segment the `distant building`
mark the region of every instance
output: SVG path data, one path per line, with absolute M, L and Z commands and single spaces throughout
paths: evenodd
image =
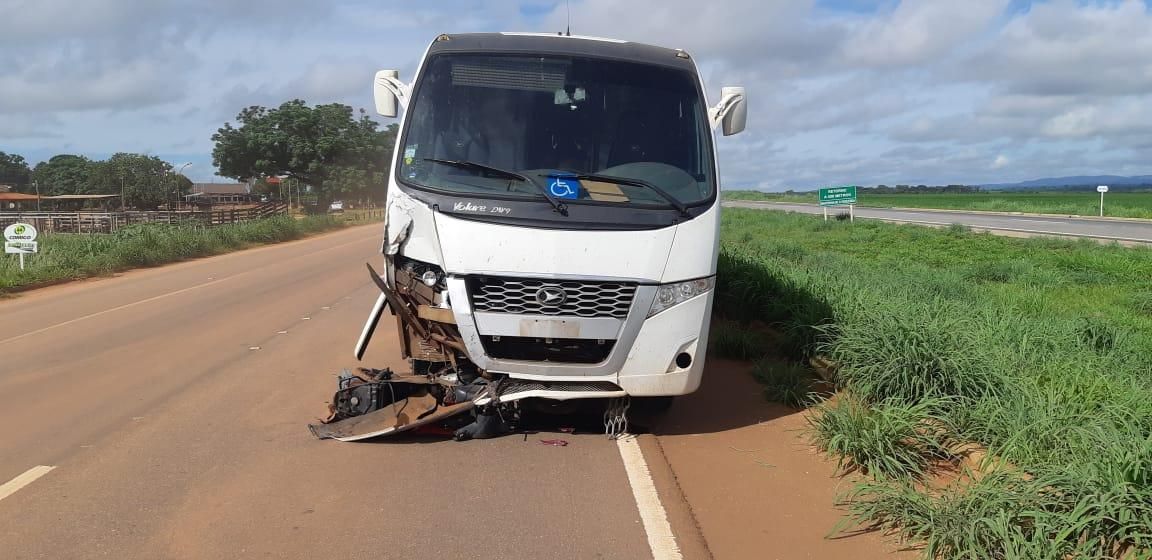
M 39 197 L 35 195 L 13 192 L 0 192 L 0 211 L 15 211 L 20 210 L 35 209 Z
M 193 183 L 189 194 L 184 197 L 190 202 L 208 201 L 214 204 L 237 204 L 251 202 L 259 198 L 250 191 L 249 185 L 242 183 Z

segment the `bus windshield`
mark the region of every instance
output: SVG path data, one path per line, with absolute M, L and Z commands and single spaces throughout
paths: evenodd
M 406 125 L 397 179 L 411 187 L 481 198 L 488 196 L 544 199 L 550 194 L 566 203 L 597 202 L 680 209 L 712 198 L 716 186 L 706 109 L 695 76 L 686 70 L 623 61 L 567 56 L 452 54 L 435 55 L 424 67 Z

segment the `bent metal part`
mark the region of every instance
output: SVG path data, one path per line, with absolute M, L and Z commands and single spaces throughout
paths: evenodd
M 369 264 L 369 274 L 398 323 L 402 336 L 402 352 L 417 363 L 443 363 L 442 369 L 401 375 L 386 369 L 359 368 L 356 372 L 345 371 L 339 376 L 338 388 L 329 405 L 328 417 L 308 427 L 317 438 L 352 442 L 424 428 L 439 433 L 450 433 L 457 441 L 490 438 L 509 433 L 518 427 L 521 400 L 539 395 L 544 386 L 478 371 L 466 358 L 466 348 L 449 313 L 437 313 L 440 295 L 419 279 L 414 268 L 397 269 L 395 292 Z M 552 382 L 548 389 L 594 390 L 615 398 L 610 403 L 604 417 L 606 433 L 611 437 L 621 436 L 627 429 L 628 398 L 617 386 L 607 382 L 567 383 Z M 379 321 L 378 312 L 369 321 Z
M 402 338 L 402 353 L 409 359 L 446 364 L 444 369 L 398 376 L 389 370 L 359 369 L 356 373 L 344 372 L 339 379 L 339 387 L 330 404 L 328 417 L 320 423 L 309 426 L 313 434 L 322 439 L 329 438 L 344 441 L 355 441 L 403 432 L 426 426 L 452 431 L 453 437 L 459 440 L 490 437 L 506 433 L 515 427 L 516 410 L 502 410 L 498 380 L 483 377 L 474 371 L 461 371 L 460 356 L 466 349 L 448 313 L 438 313 L 441 295 L 417 278 L 415 267 L 396 271 L 396 291 L 368 264 L 369 273 L 387 307 L 397 319 Z M 472 422 L 462 422 L 457 417 L 478 407 Z M 375 312 L 369 323 L 380 320 L 380 312 Z

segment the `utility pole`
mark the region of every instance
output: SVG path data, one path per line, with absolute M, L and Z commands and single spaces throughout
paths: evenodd
M 33 186 L 34 186 L 37 198 L 37 212 L 41 212 L 41 205 L 40 192 L 38 186 L 38 182 L 33 180 Z
M 179 179 L 182 175 L 184 169 L 192 165 L 192 162 L 186 162 L 179 167 L 174 178 L 175 182 L 173 189 L 174 199 L 177 199 L 177 207 L 178 205 L 178 199 L 176 196 L 179 191 Z M 170 211 L 174 209 L 171 207 Z

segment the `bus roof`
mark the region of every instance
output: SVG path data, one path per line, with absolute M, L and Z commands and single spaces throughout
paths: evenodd
M 582 56 L 623 60 L 695 70 L 690 56 L 682 50 L 660 47 L 644 44 L 605 38 L 534 33 L 468 33 L 464 34 L 442 34 L 435 39 L 429 51 L 429 55 L 452 52 L 542 54 Z

